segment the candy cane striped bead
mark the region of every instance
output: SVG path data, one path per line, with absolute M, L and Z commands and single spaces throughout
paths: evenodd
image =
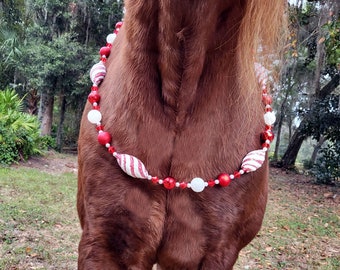
M 131 155 L 125 154 L 120 154 L 116 153 L 115 156 L 119 165 L 125 173 L 135 178 L 146 179 L 148 179 L 149 175 L 144 164 L 137 158 Z
M 102 61 L 93 66 L 90 71 L 90 76 L 91 80 L 94 84 L 98 85 L 102 82 L 105 77 L 106 73 L 106 68 Z
M 258 150 L 255 150 L 250 152 L 246 155 L 242 161 L 242 165 L 241 166 L 242 170 L 243 170 L 248 173 L 249 172 L 255 171 L 262 166 L 263 163 L 265 159 L 265 155 L 266 151 L 262 149 Z

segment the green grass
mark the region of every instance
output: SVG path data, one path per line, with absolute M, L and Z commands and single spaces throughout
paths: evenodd
M 28 169 L 0 168 L 0 242 L 1 246 L 0 251 L 0 269 L 52 269 L 52 266 L 57 266 L 53 269 L 76 269 L 77 243 L 79 240 L 79 227 L 75 208 L 76 178 L 74 174 L 70 173 L 65 173 L 61 175 L 53 175 L 42 172 L 37 169 Z
M 56 165 L 55 159 L 61 160 L 63 156 L 45 157 L 40 170 L 16 165 L 14 168 L 0 168 L 0 270 L 29 269 L 76 269 L 77 255 L 77 246 L 79 241 L 80 231 L 76 211 L 76 173 L 61 173 L 57 166 L 51 173 L 51 164 Z M 339 194 L 339 188 L 313 185 L 306 177 L 292 174 L 287 175 L 278 170 L 272 169 L 268 205 L 262 229 L 252 243 L 242 250 L 238 261 L 234 269 L 238 270 L 245 269 L 300 269 L 335 270 L 340 269 L 340 240 L 339 200 L 326 198 L 324 194 L 328 192 Z M 50 173 L 43 172 L 46 165 Z
M 271 180 L 269 198 L 266 214 L 261 231 L 251 244 L 241 251 L 241 255 L 235 269 L 300 269 L 335 270 L 339 269 L 340 261 L 340 235 L 339 206 L 338 201 L 325 198 L 324 194 L 330 190 L 338 192 L 338 189 L 324 186 L 317 186 L 305 181 L 305 178 L 297 175 L 289 175 L 285 178 L 275 175 Z

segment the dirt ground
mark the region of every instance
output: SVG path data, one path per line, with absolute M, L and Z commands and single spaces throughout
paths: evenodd
M 49 151 L 49 152 L 42 156 L 36 156 L 32 157 L 27 161 L 22 161 L 17 164 L 12 167 L 22 167 L 35 168 L 48 173 L 53 174 L 60 174 L 64 173 L 69 172 L 77 173 L 77 156 L 68 154 L 68 155 L 61 154 L 53 151 Z

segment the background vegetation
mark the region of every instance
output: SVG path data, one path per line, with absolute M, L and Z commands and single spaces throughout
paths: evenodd
M 2 0 L 0 4 L 0 90 L 13 89 L 22 103 L 17 110 L 20 114 L 21 122 L 25 127 L 18 129 L 19 134 L 12 134 L 6 131 L 14 132 L 14 128 L 8 128 L 7 109 L 0 106 L 0 133 L 2 142 L 0 156 L 1 163 L 12 163 L 17 157 L 24 158 L 37 152 L 36 137 L 36 122 L 25 114 L 32 115 L 38 119 L 39 135 L 48 135 L 47 144 L 55 147 L 58 151 L 75 150 L 80 119 L 90 85 L 88 73 L 93 64 L 98 61 L 98 49 L 105 44 L 106 35 L 112 32 L 115 23 L 122 18 L 123 1 L 113 0 L 98 1 L 92 0 Z M 339 183 L 340 173 L 339 143 L 340 139 L 339 85 L 340 55 L 339 43 L 340 39 L 339 3 L 335 0 L 289 0 L 290 37 L 285 52 L 284 62 L 276 61 L 281 72 L 280 82 L 274 85 L 274 106 L 278 120 L 275 127 L 277 137 L 271 157 L 273 165 L 289 168 L 307 169 L 316 176 L 317 182 L 330 184 Z M 19 144 L 26 135 L 32 141 L 29 146 Z M 26 129 L 30 125 L 31 131 Z

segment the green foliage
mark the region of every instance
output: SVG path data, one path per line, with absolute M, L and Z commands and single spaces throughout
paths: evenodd
M 331 143 L 326 147 L 320 150 L 321 155 L 312 169 L 312 172 L 316 178 L 316 182 L 322 184 L 335 184 L 340 183 L 340 141 L 336 141 L 335 143 Z
M 41 149 L 55 149 L 56 147 L 56 142 L 55 138 L 51 137 L 53 136 L 49 136 L 45 135 L 47 136 L 41 136 L 40 138 L 40 142 L 39 144 Z
M 316 178 L 316 183 L 327 184 L 332 184 L 340 181 L 340 132 L 339 128 L 340 124 L 340 118 L 339 97 L 338 95 L 331 95 L 322 100 L 316 100 L 314 110 L 311 111 L 310 119 L 307 124 L 305 132 L 317 140 L 323 135 L 329 142 L 327 146 L 319 151 L 319 157 L 316 163 L 312 168 L 311 171 Z
M 336 18 L 338 19 L 330 20 L 324 25 L 323 29 L 324 29 L 326 34 L 325 39 L 326 50 L 327 60 L 327 61 L 331 67 L 332 66 L 334 70 L 337 70 L 340 66 L 340 48 L 339 44 L 340 36 L 340 18 Z
M 339 99 L 339 95 L 330 95 L 325 98 L 321 100 L 316 100 L 313 108 L 310 112 L 310 118 L 306 126 L 305 133 L 311 136 L 317 140 L 319 140 L 320 136 L 323 135 L 329 140 L 333 142 L 340 141 L 340 132 L 339 128 L 340 124 L 340 116 Z
M 121 21 L 123 14 L 123 1 L 111 0 L 103 1 L 87 0 L 77 1 L 77 3 L 70 4 L 70 11 L 71 15 L 74 19 L 71 24 L 71 28 L 74 32 L 78 33 L 78 41 L 86 45 L 90 45 L 98 50 L 98 46 L 102 46 L 107 34 L 112 32 L 113 29 L 116 22 Z
M 314 165 L 312 160 L 310 159 L 305 159 L 301 162 L 303 163 L 303 168 L 307 170 L 308 170 L 312 169 Z
M 29 86 L 42 92 L 47 92 L 53 95 L 64 89 L 70 94 L 72 93 L 72 89 L 77 81 L 82 75 L 84 68 L 79 66 L 83 61 L 82 59 L 88 60 L 88 57 L 79 58 L 84 52 L 84 48 L 79 43 L 75 42 L 73 37 L 69 34 L 64 34 L 48 42 L 41 41 L 37 43 L 36 40 L 28 42 L 24 51 L 22 60 L 17 67 L 21 74 L 27 78 Z
M 7 89 L 0 92 L 0 164 L 10 164 L 21 159 L 26 159 L 30 156 L 41 152 L 41 139 L 39 135 L 39 124 L 36 117 L 23 112 L 22 111 L 23 103 L 14 90 Z
M 112 32 L 116 22 L 122 18 L 123 1 L 111 0 L 102 1 L 86 0 L 73 1 L 69 0 L 17 0 L 4 0 L 0 6 L 0 90 L 10 86 L 16 87 L 16 91 L 22 96 L 31 91 L 35 91 L 40 95 L 44 94 L 53 97 L 66 97 L 66 117 L 73 114 L 78 119 L 72 119 L 70 128 L 69 122 L 65 121 L 65 126 L 57 130 L 71 130 L 72 132 L 68 138 L 71 144 L 75 144 L 77 135 L 74 131 L 78 130 L 80 115 L 79 111 L 84 106 L 90 83 L 88 72 L 91 67 L 98 59 L 98 49 L 105 44 L 106 35 Z M 58 120 L 62 99 L 55 98 L 55 107 L 53 121 Z M 35 109 L 37 108 L 37 104 L 33 102 Z M 59 124 L 53 122 L 54 126 Z

